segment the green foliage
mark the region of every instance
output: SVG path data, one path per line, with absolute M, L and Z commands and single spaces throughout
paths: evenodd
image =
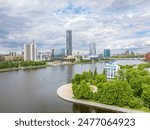
M 74 77 L 74 79 L 72 79 L 72 82 L 78 84 L 76 85 L 80 84 L 80 83 L 82 79 L 82 75 L 78 74 L 77 73 Z
M 46 65 L 46 62 L 41 61 L 43 62 L 39 61 L 22 61 L 19 63 L 20 62 L 15 62 L 10 61 L 6 62 L 0 62 L 0 69 L 14 68 L 18 68 L 19 66 L 23 67 L 36 66 Z
M 148 108 L 150 109 L 150 85 L 144 85 L 143 89 L 142 98 L 144 102 L 144 105 Z
M 119 55 L 115 56 L 112 56 L 112 58 L 143 58 L 145 56 L 142 54 L 138 54 L 140 55 L 121 55 L 117 56 Z
M 19 62 L 0 62 L 0 69 L 14 68 L 20 67 L 19 66 Z
M 82 79 L 90 83 L 92 83 L 92 82 L 94 78 L 92 71 L 91 70 L 88 72 L 83 72 L 82 77 Z
M 93 82 L 94 85 L 99 85 L 97 84 L 101 83 L 107 82 L 106 76 L 103 74 L 97 74 L 94 81 Z
M 119 71 L 118 69 L 118 73 L 115 77 L 116 79 L 125 80 L 126 80 L 125 70 L 120 69 Z
M 82 58 L 81 63 L 91 63 L 93 61 L 91 60 L 83 60 Z
M 94 73 L 93 77 L 94 75 L 94 80 L 97 75 L 97 68 L 95 68 Z
M 120 65 L 120 68 L 123 69 L 129 69 L 134 67 L 136 65 L 130 65 L 126 64 L 128 65 Z
M 97 96 L 98 94 L 98 101 L 100 101 L 100 102 L 112 105 L 125 106 L 127 106 L 130 100 L 133 96 L 132 90 L 130 86 L 126 81 L 118 80 L 113 80 L 115 81 L 111 81 L 104 83 L 103 84 L 103 85 L 101 89 L 98 89 Z
M 147 76 L 142 76 L 141 79 L 143 84 L 145 84 L 150 85 L 150 75 L 145 75 Z
M 20 64 L 20 66 L 24 67 L 33 66 L 37 66 L 46 65 L 46 62 L 42 61 L 22 61 Z
M 140 78 L 138 78 L 134 77 L 130 79 L 130 83 L 132 90 L 133 88 L 134 96 L 137 97 L 141 97 L 142 91 L 143 93 L 142 84 L 142 80 L 141 82 Z
M 92 92 L 90 88 L 90 84 L 89 84 L 84 80 L 82 80 L 80 85 L 77 85 L 75 82 L 72 87 L 74 96 L 76 97 L 74 98 L 81 99 L 88 99 L 92 98 Z
M 129 106 L 132 108 L 135 108 L 140 109 L 143 105 L 143 101 L 139 98 L 137 98 L 133 97 L 129 102 Z
M 142 69 L 141 70 L 145 68 L 150 68 L 150 62 L 148 63 L 138 65 L 138 69 Z
M 136 67 L 136 68 L 132 65 L 121 66 L 122 69 L 118 71 L 118 73 L 114 79 L 112 80 L 107 80 L 106 77 L 105 70 L 103 74 L 98 74 L 96 69 L 95 69 L 93 74 L 91 71 L 87 72 L 83 72 L 82 74 L 76 74 L 73 80 L 73 92 L 75 96 L 75 98 L 82 99 L 89 99 L 97 101 L 102 103 L 124 107 L 125 106 L 132 108 L 141 109 L 146 109 L 150 110 L 150 72 L 145 69 L 146 68 L 150 66 L 148 65 L 143 64 L 139 66 L 141 67 Z M 97 92 L 93 93 L 89 86 L 93 85 L 97 87 Z

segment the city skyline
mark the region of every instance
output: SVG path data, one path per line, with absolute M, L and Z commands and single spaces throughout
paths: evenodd
M 88 45 L 92 42 L 96 43 L 97 49 L 99 54 L 106 48 L 111 49 L 112 53 L 118 52 L 119 53 L 123 52 L 126 50 L 142 52 L 149 52 L 150 48 L 150 25 L 149 21 L 150 17 L 150 11 L 149 7 L 150 5 L 150 1 L 142 0 L 132 1 L 128 0 L 123 2 L 120 0 L 105 0 L 107 1 L 97 0 L 93 1 L 87 0 L 79 1 L 81 0 L 56 0 L 52 2 L 52 0 L 43 0 L 45 1 L 37 0 L 12 0 L 14 1 L 6 0 L 0 0 L 0 27 L 1 25 L 0 34 L 0 53 L 6 52 L 17 51 L 23 51 L 23 45 L 34 39 L 36 42 L 40 50 L 49 50 L 52 48 L 65 48 L 65 30 L 72 30 L 73 34 L 73 51 L 89 52 Z

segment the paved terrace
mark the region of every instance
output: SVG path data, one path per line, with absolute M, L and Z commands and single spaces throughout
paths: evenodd
M 72 84 L 67 84 L 65 85 L 64 85 L 59 88 L 58 87 L 57 94 L 58 96 L 63 99 L 70 102 L 75 103 L 81 104 L 84 105 L 91 106 L 103 109 L 109 110 L 114 112 L 123 113 L 141 113 L 141 111 L 139 111 L 128 109 L 115 106 L 108 105 L 99 103 L 86 100 L 81 100 L 73 98 L 74 96 L 72 92 Z

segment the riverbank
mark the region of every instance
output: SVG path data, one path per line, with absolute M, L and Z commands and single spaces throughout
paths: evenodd
M 69 65 L 80 64 L 86 64 L 99 63 L 97 62 L 89 62 L 85 63 L 73 62 L 48 62 L 48 64 L 46 65 L 34 66 L 20 67 L 16 68 L 12 68 L 0 69 L 0 72 L 16 71 L 21 70 L 34 69 L 43 68 L 53 66 Z
M 45 65 L 34 66 L 22 67 L 12 68 L 0 69 L 0 72 L 15 71 L 21 70 L 34 69 L 43 68 L 53 66 L 69 65 L 79 64 L 83 65 L 84 64 L 90 64 L 101 63 L 109 61 L 112 61 L 114 59 L 107 59 L 103 60 L 96 61 L 84 62 L 67 62 L 63 61 L 65 62 L 60 61 L 52 62 L 47 62 L 47 64 Z
M 65 85 L 64 85 L 59 88 L 58 87 L 57 94 L 58 96 L 64 100 L 74 103 L 76 103 L 84 105 L 91 106 L 103 109 L 109 110 L 114 112 L 123 113 L 141 113 L 142 111 L 133 110 L 119 107 L 115 106 L 108 105 L 95 102 L 91 101 L 83 100 L 76 99 L 72 97 L 74 97 L 72 90 L 72 84 L 67 84 Z
M 24 67 L 12 68 L 0 69 L 0 72 L 2 72 L 15 71 L 21 70 L 34 69 L 43 68 L 51 66 L 52 65 L 43 65 L 41 66 L 32 66 Z

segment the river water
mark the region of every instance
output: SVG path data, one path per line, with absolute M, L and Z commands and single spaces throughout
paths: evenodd
M 99 73 L 102 73 L 105 66 L 105 63 L 97 63 L 93 64 L 81 64 L 69 65 L 53 66 L 45 68 L 35 69 L 12 71 L 0 73 L 0 112 L 11 113 L 44 113 L 61 113 L 82 112 L 110 112 L 112 111 L 108 111 L 91 107 L 86 106 L 77 104 L 74 104 L 63 100 L 58 97 L 56 92 L 57 90 L 60 86 L 71 82 L 71 80 L 76 73 L 82 73 L 83 71 L 87 71 L 91 69 L 93 72 L 96 67 Z M 117 60 L 116 62 L 123 65 L 128 64 L 137 64 L 142 63 L 138 60 Z

